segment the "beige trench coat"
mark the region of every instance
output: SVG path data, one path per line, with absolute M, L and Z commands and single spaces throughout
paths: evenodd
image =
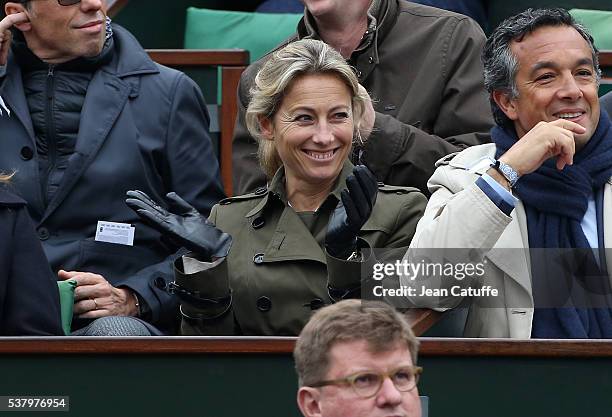
M 450 156 L 439 161 L 438 166 L 428 185 L 432 194 L 423 217 L 419 222 L 411 247 L 423 249 L 434 248 L 493 248 L 485 257 L 485 283 L 499 290 L 505 308 L 483 308 L 477 303 L 471 303 L 464 334 L 468 337 L 530 338 L 534 305 L 532 293 L 530 259 L 526 250 L 496 250 L 509 248 L 524 249 L 529 247 L 526 214 L 523 204 L 519 201 L 508 218 L 484 193 L 474 182 L 489 169 L 488 164 L 476 164 L 485 157 L 494 158 L 496 148 L 493 143 L 466 149 L 455 156 Z M 606 248 L 612 247 L 612 216 L 605 214 L 612 213 L 612 179 L 604 187 L 604 240 Z M 438 300 L 441 306 L 452 308 L 464 300 L 460 297 L 450 297 Z M 612 262 L 608 261 L 608 274 L 612 277 Z M 423 300 L 413 296 L 414 304 L 422 304 Z M 449 286 L 452 280 L 440 280 Z M 478 166 L 474 173 L 468 168 Z

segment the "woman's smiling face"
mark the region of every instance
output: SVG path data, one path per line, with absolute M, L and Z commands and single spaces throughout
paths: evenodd
M 354 126 L 352 110 L 352 99 L 350 89 L 334 74 L 317 74 L 315 75 L 303 75 L 293 81 L 286 90 L 280 106 L 272 118 L 261 120 L 262 132 L 266 138 L 275 141 L 276 148 L 285 168 L 286 178 L 310 184 L 324 183 L 336 178 L 340 172 L 351 148 Z

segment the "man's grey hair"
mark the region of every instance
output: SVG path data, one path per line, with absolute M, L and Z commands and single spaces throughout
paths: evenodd
M 530 8 L 503 21 L 493 32 L 487 40 L 483 51 L 482 58 L 484 69 L 484 79 L 485 87 L 489 93 L 491 106 L 496 123 L 501 126 L 512 126 L 511 122 L 493 99 L 493 91 L 501 91 L 512 99 L 519 97 L 515 78 L 519 68 L 519 62 L 510 47 L 513 41 L 521 41 L 524 37 L 540 28 L 550 26 L 566 26 L 573 27 L 587 42 L 591 48 L 593 62 L 598 83 L 601 76 L 598 57 L 598 51 L 594 44 L 593 38 L 585 27 L 576 21 L 569 12 L 562 8 L 540 9 L 534 9 Z

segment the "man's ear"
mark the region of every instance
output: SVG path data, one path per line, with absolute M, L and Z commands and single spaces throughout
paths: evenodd
M 274 130 L 273 123 L 272 119 L 264 116 L 260 116 L 262 117 L 259 117 L 259 123 L 262 135 L 265 139 L 269 140 L 273 140 L 274 138 Z
M 29 17 L 29 11 L 22 3 L 10 2 L 5 3 L 5 13 L 7 16 L 11 14 L 24 13 Z M 20 23 L 14 25 L 17 29 L 23 32 L 31 31 L 32 27 L 31 23 L 29 21 Z
M 318 389 L 310 387 L 300 387 L 297 394 L 297 399 L 298 405 L 302 413 L 306 417 L 321 417 L 320 396 L 320 392 Z
M 516 104 L 516 100 L 511 98 L 508 93 L 497 90 L 494 90 L 492 94 L 493 99 L 498 106 L 504 113 L 509 119 L 513 121 L 518 119 L 518 110 Z

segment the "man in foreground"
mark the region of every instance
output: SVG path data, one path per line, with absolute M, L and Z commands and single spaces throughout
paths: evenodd
M 139 188 L 160 200 L 169 190 L 175 190 L 205 215 L 223 195 L 218 176 L 218 165 L 208 135 L 208 117 L 199 88 L 182 73 L 155 64 L 130 33 L 107 19 L 105 0 L 50 0 L 46 1 L 1 1 L 6 17 L 0 21 L 0 94 L 5 105 L 0 116 L 0 171 L 13 172 L 12 189 L 25 200 L 50 263 L 61 279 L 77 280 L 74 310 L 78 327 L 83 327 L 93 319 L 103 318 L 102 325 L 86 328 L 89 335 L 156 334 L 153 324 L 170 333 L 176 324 L 177 300 L 165 291 L 166 283 L 172 280 L 171 263 L 178 248 L 162 240 L 158 232 L 142 223 L 137 215 L 125 205 L 123 196 L 128 189 Z M 124 317 L 139 317 L 142 321 L 129 320 Z M 111 315 L 125 318 L 110 320 Z
M 433 172 L 435 161 L 443 156 L 469 146 L 489 142 L 488 130 L 493 125 L 483 84 L 480 56 L 485 37 L 478 25 L 466 16 L 401 0 L 302 0 L 306 7 L 304 18 L 298 23 L 297 33 L 286 42 L 307 38 L 319 39 L 332 46 L 354 67 L 359 81 L 372 97 L 352 157 L 352 163 L 362 162 L 382 181 L 390 185 L 413 186 L 427 194 L 426 182 Z M 233 143 L 234 194 L 243 194 L 266 184 L 266 178 L 256 161 L 257 145 L 247 130 L 244 115 L 250 100 L 249 90 L 267 55 L 243 72 L 239 88 L 238 117 Z
M 422 368 L 415 366 L 418 352 L 418 342 L 405 318 L 392 307 L 382 302 L 364 302 L 352 299 L 342 301 L 317 311 L 303 329 L 295 346 L 294 355 L 299 382 L 297 399 L 299 407 L 305 417 L 363 417 L 383 416 L 421 417 L 421 407 L 417 384 Z

